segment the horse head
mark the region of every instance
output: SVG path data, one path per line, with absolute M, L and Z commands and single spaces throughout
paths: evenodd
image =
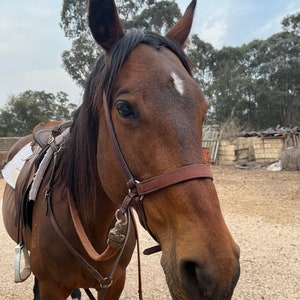
M 126 182 L 108 130 L 107 121 L 104 117 L 103 93 L 107 99 L 110 116 L 119 149 L 128 168 L 137 180 L 142 181 L 187 166 L 204 164 L 202 152 L 202 127 L 208 106 L 208 102 L 199 86 L 192 77 L 187 60 L 182 49 L 185 45 L 191 29 L 196 2 L 193 0 L 180 20 L 164 37 L 154 33 L 136 30 L 124 31 L 113 0 L 89 0 L 89 24 L 94 39 L 105 51 L 104 57 L 93 72 L 91 81 L 95 81 L 93 88 L 93 103 L 95 111 L 99 114 L 98 122 L 97 167 L 101 183 L 106 193 L 113 202 L 120 203 L 127 192 Z M 230 299 L 239 276 L 239 249 L 228 230 L 222 215 L 217 194 L 211 178 L 192 178 L 147 194 L 142 201 L 147 227 L 162 249 L 161 263 L 165 273 L 167 282 L 173 299 Z

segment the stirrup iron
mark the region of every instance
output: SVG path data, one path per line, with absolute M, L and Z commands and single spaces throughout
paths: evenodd
M 21 244 L 17 244 L 17 246 L 15 248 L 15 252 L 14 271 L 14 277 L 15 283 L 19 283 L 24 281 L 29 277 L 31 273 L 30 266 L 30 261 L 28 251 L 25 245 L 23 243 Z M 23 254 L 24 262 L 24 267 L 22 271 L 20 271 L 21 265 L 21 254 Z

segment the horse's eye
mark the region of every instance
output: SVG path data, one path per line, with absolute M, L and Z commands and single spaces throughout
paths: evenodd
M 122 118 L 131 119 L 135 119 L 136 117 L 135 110 L 133 106 L 133 105 L 126 101 L 119 101 L 116 103 L 116 107 L 119 114 Z

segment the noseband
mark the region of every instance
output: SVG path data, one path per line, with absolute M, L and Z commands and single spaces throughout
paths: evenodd
M 110 138 L 112 142 L 115 154 L 120 164 L 128 189 L 128 194 L 123 201 L 118 213 L 125 215 L 129 207 L 133 206 L 137 213 L 143 227 L 155 238 L 152 233 L 147 224 L 146 215 L 143 206 L 143 200 L 144 196 L 151 193 L 185 181 L 202 178 L 213 178 L 208 164 L 194 164 L 181 167 L 151 178 L 144 180 L 140 182 L 135 178 L 130 170 L 119 145 L 112 121 L 108 101 L 105 93 L 103 93 L 103 105 L 105 113 L 105 117 Z

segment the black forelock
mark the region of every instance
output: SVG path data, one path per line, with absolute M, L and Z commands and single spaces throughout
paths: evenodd
M 133 29 L 129 29 L 108 54 L 105 58 L 100 57 L 91 75 L 90 79 L 99 78 L 97 91 L 102 93 L 104 91 L 110 100 L 111 90 L 114 81 L 118 73 L 129 55 L 138 45 L 143 44 L 147 45 L 158 51 L 162 46 L 167 48 L 177 56 L 189 74 L 192 74 L 185 54 L 180 46 L 171 40 L 158 34 L 148 31 Z M 88 84 L 96 84 L 90 81 Z

